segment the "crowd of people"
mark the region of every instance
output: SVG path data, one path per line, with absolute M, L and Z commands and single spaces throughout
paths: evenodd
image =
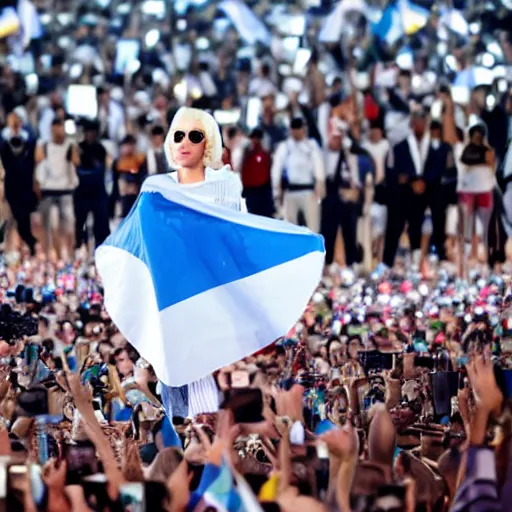
M 507 74 L 512 60 L 506 16 L 497 10 L 470 5 L 462 17 L 469 26 L 464 36 L 446 21 L 438 7 L 432 8 L 424 26 L 389 48 L 357 2 L 337 43 L 318 44 L 318 20 L 309 10 L 300 45 L 310 50 L 301 69 L 297 47 L 291 60 L 286 55 L 289 36 L 272 27 L 270 46 L 242 43 L 240 24 L 224 25 L 201 5 L 162 19 L 135 2 L 122 9 L 119 2 L 59 2 L 60 17 L 43 1 L 35 3 L 43 29 L 20 49 L 18 38 L 0 41 L 16 58 L 0 62 L 0 156 L 3 178 L 0 340 L 1 505 L 7 510 L 92 510 L 363 511 L 506 511 L 510 489 L 512 288 L 507 241 L 512 226 L 510 129 L 512 94 Z M 121 334 L 104 308 L 102 284 L 94 265 L 93 252 L 132 210 L 146 177 L 169 173 L 167 130 L 181 104 L 212 111 L 223 132 L 223 159 L 241 178 L 247 211 L 304 225 L 324 236 L 327 262 L 324 277 L 302 317 L 288 334 L 262 351 L 217 372 L 212 377 L 221 405 L 218 411 L 192 416 L 176 407 L 166 416 L 166 393 L 153 370 Z M 139 40 L 139 50 L 122 67 L 119 63 L 119 41 Z M 497 40 L 501 66 L 482 66 Z M 455 64 L 450 68 L 439 50 L 441 43 Z M 85 95 L 71 102 L 74 85 Z

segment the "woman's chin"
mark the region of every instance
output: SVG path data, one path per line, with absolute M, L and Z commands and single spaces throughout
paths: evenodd
M 176 159 L 175 162 L 178 166 L 180 168 L 196 169 L 201 163 L 200 161 L 197 161 L 193 159 L 185 158 L 181 158 L 183 159 Z

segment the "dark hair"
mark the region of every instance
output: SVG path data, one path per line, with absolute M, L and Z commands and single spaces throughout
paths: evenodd
M 64 124 L 63 120 L 62 120 L 58 118 L 54 118 L 51 124 L 52 127 L 59 126 L 63 126 Z
M 37 334 L 38 330 L 38 319 L 28 314 L 23 314 L 13 311 L 10 305 L 4 304 L 0 308 L 0 338 L 9 343 L 23 338 L 26 336 L 32 336 Z
M 151 135 L 154 136 L 161 136 L 165 135 L 165 132 L 162 126 L 158 125 L 156 126 L 154 126 L 151 130 Z
M 136 139 L 133 135 L 129 134 L 125 136 L 120 143 L 121 147 L 123 145 L 135 145 L 136 143 Z
M 430 124 L 430 130 L 438 130 L 442 132 L 443 128 L 443 127 L 440 121 L 436 120 L 433 120 Z

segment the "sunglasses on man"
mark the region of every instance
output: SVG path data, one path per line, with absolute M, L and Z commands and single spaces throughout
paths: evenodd
M 191 143 L 196 145 L 199 144 L 205 140 L 205 134 L 198 130 L 191 130 L 188 134 L 185 132 L 180 130 L 174 131 L 173 137 L 174 143 L 181 143 L 188 135 L 188 139 Z

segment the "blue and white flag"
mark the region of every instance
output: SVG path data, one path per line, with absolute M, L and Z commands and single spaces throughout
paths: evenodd
M 381 41 L 386 43 L 388 46 L 392 46 L 401 38 L 405 35 L 405 32 L 400 13 L 400 11 L 395 1 L 391 1 L 383 11 L 380 20 L 377 22 L 372 24 L 372 34 Z
M 224 0 L 218 4 L 217 8 L 225 14 L 231 21 L 241 38 L 249 45 L 255 44 L 259 42 L 269 47 L 271 40 L 271 35 L 265 25 L 245 3 L 239 0 Z
M 205 203 L 192 196 L 165 174 L 146 181 L 135 206 L 120 226 L 96 252 L 96 264 L 104 286 L 105 306 L 112 319 L 125 337 L 153 367 L 158 377 L 167 385 L 178 386 L 190 383 L 263 348 L 288 332 L 302 314 L 321 277 L 324 261 L 323 238 L 306 229 L 281 221 L 252 215 L 212 203 Z

